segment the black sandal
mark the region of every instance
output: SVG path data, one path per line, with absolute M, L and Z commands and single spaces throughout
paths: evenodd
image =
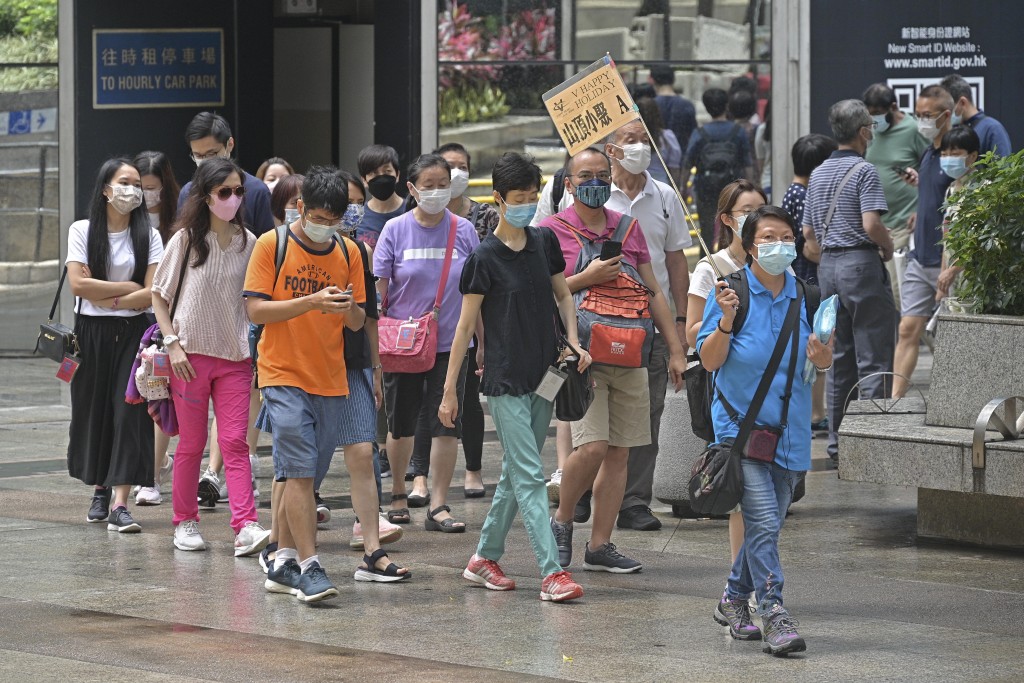
M 388 556 L 386 551 L 382 549 L 378 549 L 370 555 L 364 555 L 363 562 L 367 567 L 358 567 L 354 575 L 355 581 L 372 582 L 393 582 L 405 580 L 411 577 L 411 572 L 407 572 L 403 574 L 399 573 L 400 567 L 394 563 L 389 561 L 387 567 L 383 570 L 376 567 L 376 562 L 380 559 Z
M 412 521 L 409 510 L 406 506 L 402 508 L 390 509 L 386 514 L 388 521 L 393 524 L 408 524 Z M 408 494 L 392 494 L 391 499 L 391 505 L 398 501 L 408 499 Z
M 456 526 L 457 522 L 451 517 L 441 521 L 434 520 L 434 515 L 442 511 L 451 512 L 450 506 L 443 505 L 428 512 L 425 522 L 425 529 L 428 531 L 439 531 L 445 533 L 463 533 L 466 529 L 465 525 Z

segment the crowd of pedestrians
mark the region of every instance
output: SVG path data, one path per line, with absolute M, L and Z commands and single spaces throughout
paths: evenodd
M 286 160 L 272 156 L 251 176 L 232 160 L 235 142 L 226 120 L 210 112 L 198 113 L 184 132 L 197 170 L 180 191 L 164 153 L 106 160 L 98 170 L 88 218 L 69 227 L 67 271 L 74 295 L 81 366 L 71 381 L 70 474 L 93 488 L 87 519 L 120 533 L 139 532 L 128 504 L 159 505 L 171 492 L 170 540 L 179 551 L 208 550 L 200 530 L 200 509 L 228 503 L 236 556 L 258 556 L 265 589 L 312 603 L 339 595 L 317 551 L 317 534 L 332 514 L 320 493 L 337 449 L 342 448 L 356 520 L 349 545 L 364 552 L 353 579 L 384 583 L 407 581 L 414 572 L 391 561 L 382 545 L 399 541 L 415 507 L 426 507 L 425 531 L 460 534 L 470 530 L 449 497 L 463 442 L 465 498 L 483 497 L 484 396 L 503 452 L 502 471 L 464 578 L 494 591 L 516 588 L 499 564 L 518 511 L 541 572 L 541 600 L 561 602 L 580 598 L 584 590 L 572 575 L 575 524 L 593 519 L 582 554 L 584 570 L 633 574 L 643 563 L 619 550 L 611 538 L 615 528 L 654 531 L 662 525 L 650 508 L 666 391 L 680 390 L 690 348 L 714 378 L 712 417 L 717 445 L 760 435 L 743 458 L 744 493 L 729 522 L 731 570 L 713 616 L 737 639 L 763 640 L 765 652 L 784 655 L 807 647 L 785 606 L 778 538 L 790 504 L 801 495 L 814 431 L 828 432 L 828 455 L 840 458 L 839 430 L 849 397 L 903 394 L 925 323 L 941 298 L 955 291 L 959 265 L 941 246 L 950 192 L 970 186 L 970 169 L 986 151 L 1010 152 L 1006 129 L 974 105 L 970 87 L 956 75 L 921 91 L 913 116 L 900 110 L 888 85 L 871 85 L 860 99 L 837 102 L 828 113 L 833 136 L 807 135 L 792 144 L 794 179 L 771 206 L 770 110 L 757 111 L 756 84 L 748 78 L 702 96 L 710 122 L 698 127 L 693 105 L 671 92 L 671 72 L 656 70 L 638 100 L 642 116 L 572 157 L 546 185 L 531 157 L 508 151 L 491 169 L 492 205 L 469 198 L 470 151 L 452 142 L 403 166 L 393 148 L 371 144 L 358 155 L 356 173 L 315 165 L 299 176 Z M 558 423 L 558 471 L 546 482 L 541 456 L 561 375 L 552 367 L 567 359 L 592 381 L 593 400 L 580 420 Z M 160 409 L 124 400 L 142 350 L 152 339 L 166 352 L 169 399 Z M 692 170 L 701 234 L 710 250 L 691 269 L 684 252 L 692 243 L 680 199 L 665 180 L 686 186 Z M 257 445 L 261 430 L 273 436 L 270 528 L 260 524 Z M 824 344 L 812 330 L 819 300 L 838 295 L 835 333 Z M 651 153 L 673 141 L 677 150 L 664 167 Z M 793 377 L 807 362 L 819 370 L 810 380 Z M 166 451 L 174 433 L 180 436 L 173 458 Z M 890 267 L 895 252 L 906 269 Z

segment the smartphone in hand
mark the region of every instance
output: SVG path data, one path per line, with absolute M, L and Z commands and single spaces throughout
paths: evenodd
M 603 243 L 600 255 L 600 260 L 609 260 L 621 255 L 622 251 L 622 243 L 618 241 L 608 240 Z

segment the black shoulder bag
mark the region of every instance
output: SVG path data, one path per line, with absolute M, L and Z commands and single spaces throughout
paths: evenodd
M 727 440 L 711 446 L 699 456 L 692 468 L 688 489 L 691 509 L 699 514 L 722 515 L 734 509 L 742 499 L 744 488 L 741 459 L 747 450 L 747 444 L 753 432 L 757 432 L 752 446 L 759 453 L 771 452 L 768 461 L 774 460 L 775 450 L 783 429 L 755 425 L 755 421 L 766 397 L 786 349 L 792 338 L 792 349 L 786 393 L 784 400 L 783 424 L 785 423 L 796 364 L 799 316 L 802 297 L 798 294 L 791 303 L 782 329 L 772 355 L 734 441 Z
M 80 352 L 76 335 L 74 330 L 59 322 L 54 322 L 54 317 L 58 306 L 63 285 L 67 275 L 67 266 L 65 266 L 59 281 L 57 292 L 50 310 L 47 322 L 41 325 L 36 345 L 36 352 L 59 363 L 67 356 L 78 357 Z M 80 301 L 75 308 L 76 327 L 79 311 Z

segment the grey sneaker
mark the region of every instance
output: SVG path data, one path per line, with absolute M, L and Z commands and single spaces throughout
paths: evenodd
M 589 571 L 602 571 L 614 573 L 630 573 L 642 571 L 642 564 L 618 552 L 615 545 L 610 542 L 592 551 L 587 543 L 583 568 Z
M 798 622 L 790 616 L 788 612 L 780 606 L 776 606 L 767 614 L 762 617 L 763 631 L 763 652 L 778 656 L 783 656 L 791 653 L 806 651 L 806 643 L 797 631 Z
M 550 522 L 551 529 L 555 539 L 558 550 L 558 561 L 560 566 L 564 568 L 570 565 L 572 558 L 573 521 L 564 524 L 557 522 L 552 516 Z
M 338 596 L 338 590 L 327 576 L 325 570 L 315 561 L 306 571 L 302 572 L 297 584 L 295 595 L 302 602 L 311 603 L 333 598 Z
M 744 599 L 729 600 L 724 594 L 716 607 L 713 617 L 714 621 L 729 628 L 730 634 L 733 638 L 741 640 L 757 640 L 762 638 L 760 629 L 752 623 L 748 602 Z
M 293 559 L 288 559 L 279 569 L 271 564 L 264 585 L 267 592 L 297 595 L 297 588 L 301 574 L 301 570 L 297 562 Z
M 111 489 L 103 489 L 94 494 L 89 511 L 87 515 L 87 522 L 92 523 L 101 523 L 106 521 L 110 513 L 109 507 L 110 503 L 111 493 Z
M 107 527 L 108 531 L 115 531 L 121 533 L 137 533 L 141 531 L 141 526 L 135 522 L 125 506 L 120 506 L 113 509 L 109 514 Z

